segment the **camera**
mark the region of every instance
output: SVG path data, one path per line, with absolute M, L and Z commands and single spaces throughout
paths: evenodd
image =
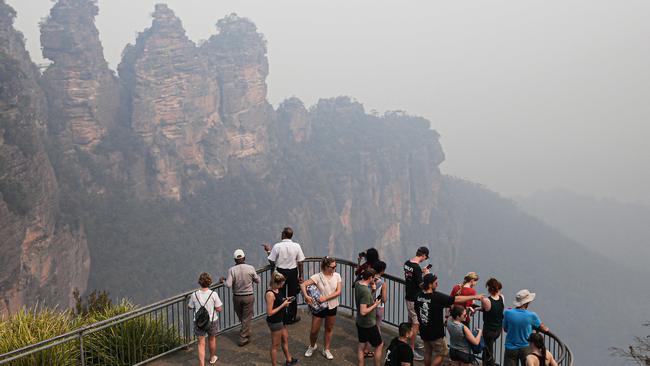
M 358 257 L 361 258 L 365 258 L 366 256 L 366 252 L 364 251 L 360 252 L 359 251 Z
M 430 270 L 432 268 L 432 264 L 428 264 L 426 267 L 426 269 Z

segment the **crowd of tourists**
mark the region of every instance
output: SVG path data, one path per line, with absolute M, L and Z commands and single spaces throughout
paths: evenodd
M 479 276 L 471 271 L 448 294 L 438 291 L 438 276 L 430 272 L 433 265 L 422 266 L 429 258 L 429 248 L 420 246 L 412 258 L 408 259 L 403 265 L 405 285 L 404 300 L 409 320 L 398 325 L 398 335 L 385 348 L 381 328 L 385 305 L 388 300 L 388 287 L 383 276 L 387 266 L 373 247 L 359 254 L 359 264 L 355 272 L 354 292 L 358 341 L 357 352 L 358 365 L 363 366 L 368 358 L 374 366 L 413 365 L 413 361 L 424 361 L 424 366 L 441 366 L 446 359 L 453 365 L 462 366 L 481 363 L 490 366 L 495 365 L 495 345 L 502 332 L 506 331 L 504 366 L 558 366 L 552 355 L 545 347 L 544 336 L 537 331 L 549 331 L 537 314 L 527 309 L 537 295 L 525 289 L 517 292 L 511 309 L 506 309 L 501 282 L 491 277 L 486 283 L 487 295 L 476 293 Z M 269 262 L 274 268 L 264 297 L 266 305 L 266 322 L 271 335 L 270 360 L 273 366 L 278 364 L 278 347 L 282 349 L 286 365 L 295 365 L 299 360 L 290 353 L 288 325 L 301 320 L 297 310 L 297 296 L 302 295 L 312 314 L 308 348 L 304 353 L 304 357 L 313 357 L 318 348 L 317 342 L 321 327 L 324 327 L 324 344 L 320 353 L 327 360 L 336 359 L 331 344 L 342 287 L 342 278 L 338 272 L 335 257 L 323 257 L 319 271 L 305 280 L 302 265 L 305 258 L 300 245 L 292 240 L 293 230 L 287 227 L 282 232 L 281 241 L 272 246 L 263 244 Z M 201 272 L 198 281 L 201 288 L 191 294 L 188 304 L 194 311 L 194 330 L 198 340 L 199 365 L 204 366 L 206 337 L 210 354 L 209 364 L 217 363 L 216 336 L 218 332 L 218 313 L 222 311 L 223 304 L 217 293 L 211 290 L 212 281 L 209 274 Z M 238 345 L 243 347 L 251 342 L 251 324 L 254 312 L 253 285 L 262 282 L 254 267 L 245 263 L 245 253 L 240 248 L 234 252 L 235 265 L 219 280 L 232 290 L 232 306 L 241 323 Z M 472 329 L 472 314 L 478 311 L 483 312 L 483 329 Z

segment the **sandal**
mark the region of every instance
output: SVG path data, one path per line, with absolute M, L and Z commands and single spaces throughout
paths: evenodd
M 373 358 L 375 354 L 374 353 L 373 351 L 366 351 L 368 352 L 364 352 L 364 358 Z

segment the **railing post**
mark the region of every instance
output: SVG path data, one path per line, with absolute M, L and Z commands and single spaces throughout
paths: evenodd
M 79 334 L 80 355 L 80 364 L 81 366 L 85 366 L 85 356 L 84 352 L 83 335 L 83 331 L 80 331 Z

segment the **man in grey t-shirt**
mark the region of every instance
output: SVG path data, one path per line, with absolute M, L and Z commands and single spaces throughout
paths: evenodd
M 243 346 L 250 343 L 251 329 L 251 323 L 254 313 L 254 306 L 253 283 L 260 283 L 260 277 L 258 276 L 254 267 L 245 263 L 245 254 L 243 250 L 237 249 L 234 253 L 234 258 L 236 265 L 232 267 L 228 270 L 227 278 L 223 279 L 227 287 L 232 288 L 233 298 L 233 306 L 238 317 L 241 323 L 240 335 L 238 345 Z

